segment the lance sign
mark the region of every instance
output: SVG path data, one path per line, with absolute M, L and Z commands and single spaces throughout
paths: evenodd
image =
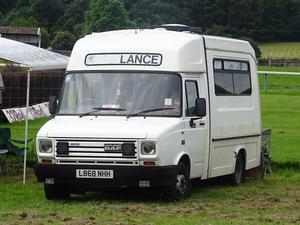
M 43 102 L 45 103 L 42 103 L 30 106 L 29 109 L 28 119 L 33 120 L 41 118 L 50 116 L 50 114 L 48 108 L 48 102 Z M 2 109 L 3 112 L 10 123 L 16 122 L 18 121 L 22 121 L 26 119 L 26 107 L 21 107 L 23 108 L 18 108 Z

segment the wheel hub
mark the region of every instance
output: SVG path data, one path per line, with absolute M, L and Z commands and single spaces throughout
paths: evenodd
M 176 190 L 179 194 L 180 196 L 184 195 L 184 194 L 186 191 L 186 177 L 184 175 L 180 174 L 177 177 Z

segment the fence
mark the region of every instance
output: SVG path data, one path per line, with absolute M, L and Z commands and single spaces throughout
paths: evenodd
M 58 96 L 60 91 L 64 76 L 65 71 L 61 70 L 53 70 L 55 71 L 50 71 L 32 72 L 30 82 L 30 104 L 35 104 L 43 102 L 48 101 L 49 96 L 54 95 Z M 1 108 L 8 108 L 20 106 L 24 106 L 26 102 L 27 73 L 20 71 L 3 71 L 2 74 L 5 89 L 2 93 L 3 104 L 2 102 Z M 1 111 L 1 121 L 4 117 Z
M 299 90 L 300 92 L 300 72 L 296 72 L 272 71 L 258 71 L 258 75 L 259 74 L 263 76 L 263 86 L 261 85 L 263 88 L 264 93 L 267 93 L 270 88 L 275 89 L 297 90 Z M 280 83 L 280 81 L 277 81 L 276 84 L 269 84 L 269 77 L 271 76 L 275 76 L 286 77 L 288 76 L 297 77 L 297 80 L 293 79 L 293 81 Z
M 294 59 L 294 61 L 290 60 L 292 61 L 280 60 L 274 60 L 260 59 L 259 62 L 259 66 L 263 66 L 278 67 L 300 67 L 300 62 L 299 60 L 295 61 Z

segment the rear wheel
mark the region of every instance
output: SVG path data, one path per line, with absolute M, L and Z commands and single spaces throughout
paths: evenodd
M 236 160 L 235 171 L 231 176 L 231 180 L 233 184 L 234 185 L 238 186 L 239 185 L 245 181 L 245 161 L 241 154 L 239 153 Z
M 50 200 L 65 199 L 69 198 L 70 194 L 69 190 L 68 189 L 65 185 L 61 184 L 45 184 L 44 182 L 44 191 L 46 199 Z
M 191 183 L 189 173 L 189 167 L 185 164 L 183 162 L 179 162 L 176 169 L 175 175 L 175 179 L 173 184 L 167 187 L 164 194 L 167 201 L 176 201 L 185 198 L 189 197 L 191 193 Z

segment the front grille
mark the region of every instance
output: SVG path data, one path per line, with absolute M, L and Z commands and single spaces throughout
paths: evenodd
M 131 162 L 137 161 L 137 140 L 84 140 L 68 139 L 70 140 L 62 139 L 57 139 L 55 143 L 55 157 L 58 163 L 84 162 L 89 163 L 101 163 L 110 162 L 113 164 L 120 163 L 124 162 L 124 164 Z

